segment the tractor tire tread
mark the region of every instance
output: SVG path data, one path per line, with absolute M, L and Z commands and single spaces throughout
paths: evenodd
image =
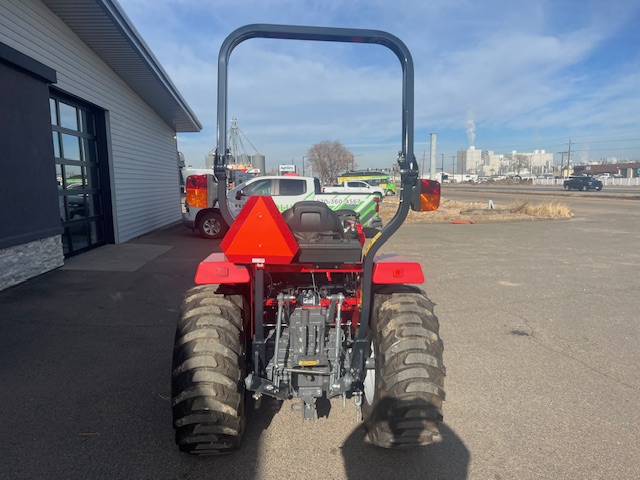
M 244 404 L 244 362 L 241 338 L 243 313 L 238 301 L 220 293 L 220 289 L 213 284 L 191 288 L 186 294 L 181 309 L 181 315 L 177 326 L 174 346 L 172 376 L 172 409 L 176 443 L 181 451 L 197 455 L 218 455 L 237 450 L 240 446 L 245 421 Z
M 433 311 L 433 304 L 420 289 L 409 290 L 392 293 L 379 293 L 375 295 L 372 331 L 376 347 L 377 396 L 365 421 L 368 442 L 383 448 L 407 448 L 430 444 L 438 438 L 438 423 L 442 418 L 441 408 L 445 397 L 444 387 L 445 368 L 442 361 L 443 344 L 439 336 L 439 322 Z

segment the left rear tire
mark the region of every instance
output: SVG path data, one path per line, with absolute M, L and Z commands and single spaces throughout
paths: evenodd
M 218 455 L 237 450 L 240 446 L 245 423 L 244 392 L 244 350 L 242 344 L 243 311 L 236 296 L 217 294 L 217 286 L 206 285 L 190 289 L 184 299 L 175 337 L 172 371 L 172 406 L 175 441 L 181 451 L 198 455 Z

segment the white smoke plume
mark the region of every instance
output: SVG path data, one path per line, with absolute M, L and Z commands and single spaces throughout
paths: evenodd
M 476 132 L 475 134 L 476 128 L 474 118 L 474 109 L 469 109 L 467 113 L 466 130 L 470 147 L 475 145 L 475 138 Z

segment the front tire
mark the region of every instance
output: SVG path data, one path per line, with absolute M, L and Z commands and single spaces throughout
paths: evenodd
M 190 289 L 184 299 L 176 332 L 173 356 L 172 381 L 172 406 L 175 441 L 181 451 L 199 455 L 218 455 L 239 449 L 245 422 L 244 395 L 244 351 L 242 341 L 243 316 L 241 298 L 235 295 L 224 295 L 217 293 L 218 286 L 206 285 Z
M 432 302 L 417 288 L 405 287 L 400 291 L 382 292 L 375 295 L 371 333 L 372 337 L 372 353 L 375 363 L 375 370 L 369 370 L 365 378 L 363 409 L 368 441 L 377 446 L 385 448 L 407 448 L 430 444 L 439 436 L 438 424 L 442 419 L 442 404 L 445 397 L 444 386 L 445 368 L 442 361 L 443 345 L 438 333 L 439 329 L 438 318 L 434 315 Z

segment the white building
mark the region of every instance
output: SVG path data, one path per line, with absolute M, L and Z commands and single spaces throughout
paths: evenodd
M 551 172 L 553 167 L 554 158 L 552 153 L 546 153 L 545 150 L 535 150 L 532 152 L 518 152 L 514 150 L 507 154 L 497 154 L 490 150 L 478 150 L 472 145 L 468 150 L 459 150 L 457 156 L 457 163 L 454 167 L 455 173 L 466 173 L 489 177 L 499 175 L 515 174 L 536 175 Z
M 552 172 L 554 160 L 553 153 L 548 153 L 544 150 L 535 150 L 532 152 L 518 152 L 514 150 L 509 154 L 504 155 L 503 163 L 507 168 L 509 173 L 532 175 L 540 175 Z
M 475 146 L 471 146 L 466 150 L 459 150 L 457 153 L 456 165 L 454 165 L 453 172 L 455 174 L 459 174 L 470 173 L 477 174 L 478 169 L 483 165 L 482 150 L 475 150 Z
M 116 0 L 3 0 L 0 4 L 0 127 L 3 136 L 0 194 L 0 290 L 62 265 L 65 258 L 108 243 L 121 243 L 181 219 L 176 132 L 200 132 L 201 125 Z

